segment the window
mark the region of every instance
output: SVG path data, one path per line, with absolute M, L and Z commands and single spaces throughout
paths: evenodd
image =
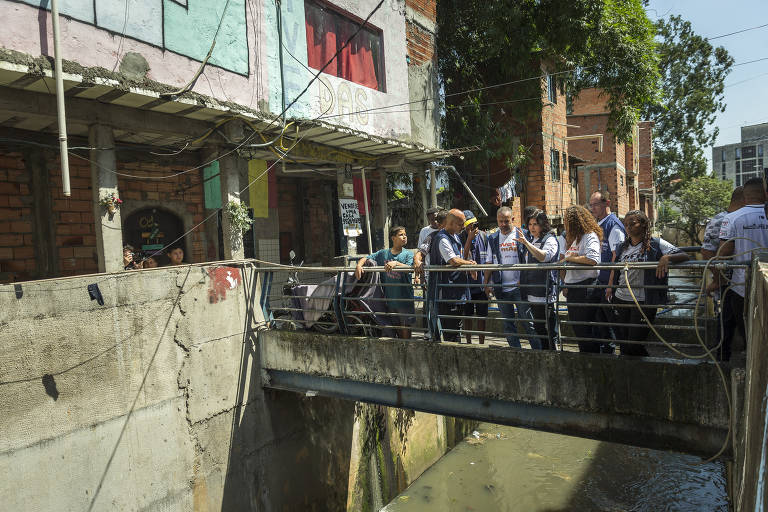
M 722 179 L 723 181 L 727 179 L 726 176 L 726 172 L 723 168 L 722 173 Z
M 736 173 L 739 174 L 741 173 L 741 161 L 736 161 Z
M 735 159 L 737 160 L 741 159 L 741 148 L 737 148 L 739 147 L 735 148 Z
M 549 102 L 554 103 L 552 104 L 557 104 L 557 96 L 556 81 L 553 75 L 547 74 L 547 84 L 548 98 Z
M 741 186 L 741 175 L 736 174 L 736 185 L 737 187 Z
M 381 31 L 366 25 L 342 51 L 335 55 L 348 39 L 358 30 L 360 23 L 315 0 L 306 0 L 305 5 L 308 66 L 319 71 L 330 61 L 324 72 L 376 90 L 385 91 L 383 48 Z
M 721 161 L 725 161 L 726 159 L 726 151 L 727 150 L 723 149 L 721 151 Z
M 754 158 L 756 155 L 756 147 L 754 146 L 744 146 L 742 149 L 742 158 L 746 159 L 749 158 Z
M 622 175 L 620 175 L 620 186 L 624 186 L 624 176 Z
M 759 157 L 763 157 L 763 145 L 761 144 L 759 145 L 757 145 L 757 156 Z
M 558 151 L 554 149 L 550 149 L 550 175 L 552 181 L 560 181 L 560 155 Z

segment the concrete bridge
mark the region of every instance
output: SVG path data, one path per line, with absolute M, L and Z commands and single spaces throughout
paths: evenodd
M 708 457 L 718 453 L 728 436 L 729 402 L 716 366 L 712 362 L 611 356 L 560 352 L 485 348 L 475 345 L 438 344 L 408 340 L 323 336 L 316 333 L 265 331 L 260 333 L 262 382 L 265 387 L 373 403 L 450 416 L 467 418 L 649 448 L 682 452 Z M 743 389 L 744 370 L 733 370 L 733 387 L 741 394 Z M 732 452 L 729 442 L 724 455 L 728 458 Z

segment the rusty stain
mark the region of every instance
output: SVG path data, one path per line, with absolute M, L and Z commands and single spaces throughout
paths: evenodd
M 240 269 L 233 267 L 216 267 L 207 269 L 207 273 L 210 279 L 208 294 L 210 303 L 213 304 L 226 300 L 226 295 L 228 290 L 232 290 L 238 287 L 241 281 Z

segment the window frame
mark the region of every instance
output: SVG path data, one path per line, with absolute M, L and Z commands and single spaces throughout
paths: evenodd
M 559 182 L 561 178 L 560 165 L 560 152 L 554 148 L 550 148 L 550 180 L 554 182 L 556 181 Z
M 378 60 L 379 65 L 378 84 L 378 88 L 376 89 L 335 74 L 328 73 L 324 71 L 321 73 L 347 81 L 360 87 L 384 93 L 387 93 L 385 39 L 383 30 L 369 21 L 362 30 L 371 32 L 377 36 L 379 40 L 379 55 L 374 61 Z M 353 24 L 361 25 L 365 20 L 325 0 L 304 0 L 305 13 L 304 16 L 306 25 L 307 13 L 307 4 L 314 4 L 317 8 L 325 9 Z M 318 71 L 320 70 L 307 63 L 309 68 Z M 306 27 L 304 36 L 306 39 Z M 338 59 L 339 55 L 334 58 Z

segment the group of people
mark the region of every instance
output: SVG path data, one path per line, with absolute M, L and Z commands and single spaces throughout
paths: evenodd
M 155 254 L 144 255 L 137 253 L 132 245 L 125 245 L 123 248 L 123 262 L 124 270 L 133 270 L 151 268 L 155 268 L 159 266 L 158 260 Z M 168 266 L 183 264 L 184 256 L 184 250 L 180 247 L 169 248 L 166 252 L 168 260 Z
M 610 201 L 598 191 L 590 197 L 589 209 L 582 206 L 571 206 L 564 213 L 562 236 L 553 231 L 547 213 L 534 207 L 525 208 L 521 226 L 517 224 L 513 210 L 503 205 L 496 213 L 497 229 L 489 233 L 479 229 L 478 220 L 471 211 L 431 209 L 427 212 L 430 224 L 421 230 L 414 253 L 405 248 L 408 240 L 405 228 L 397 225 L 390 230 L 391 247 L 360 259 L 354 274 L 360 278 L 367 263 L 386 267 L 381 277 L 389 313 L 393 315 L 401 337 L 408 338 L 415 318 L 412 279 L 426 282 L 425 312 L 427 337 L 433 340 L 460 342 L 462 333 L 465 341 L 471 343 L 473 334 L 477 334 L 480 344 L 484 343 L 489 302 L 495 301 L 502 316 L 504 334 L 510 347 L 521 348 L 520 337 L 526 338 L 533 349 L 555 349 L 559 341 L 556 302 L 561 291 L 568 305 L 568 318 L 581 352 L 613 353 L 616 339 L 622 354 L 647 355 L 643 342 L 648 334 L 635 300 L 652 322 L 658 307 L 666 303 L 666 288 L 670 264 L 686 261 L 689 256 L 664 239 L 651 236 L 651 223 L 646 214 L 638 210 L 629 212 L 622 221 L 610 211 Z M 617 271 L 591 268 L 609 262 L 655 262 L 654 268 Z M 578 269 L 559 271 L 528 264 L 559 262 L 578 265 Z M 525 265 L 501 270 L 459 268 L 478 264 Z M 424 270 L 427 265 L 448 266 L 444 269 Z

